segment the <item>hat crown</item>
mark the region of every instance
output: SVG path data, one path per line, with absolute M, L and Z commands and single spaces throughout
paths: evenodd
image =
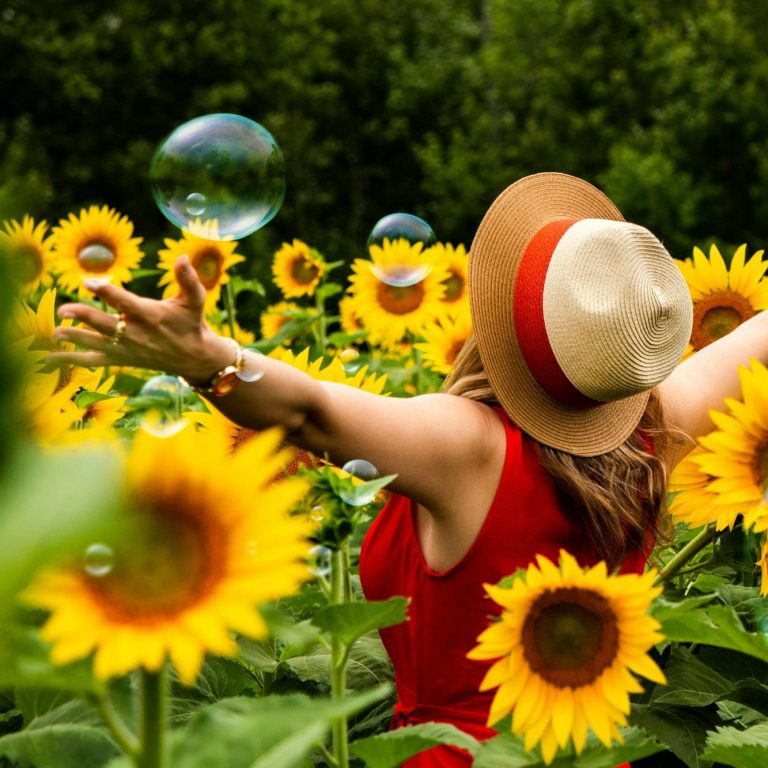
M 563 235 L 554 250 L 544 283 L 543 310 L 547 337 L 562 372 L 578 391 L 594 401 L 611 402 L 648 390 L 666 378 L 681 358 L 690 335 L 692 308 L 684 279 L 660 241 L 647 229 L 631 223 L 601 219 L 584 219 L 572 225 Z

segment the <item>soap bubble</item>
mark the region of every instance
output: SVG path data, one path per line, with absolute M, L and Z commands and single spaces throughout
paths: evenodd
M 194 220 L 216 223 L 217 231 L 210 227 L 207 236 L 222 239 L 237 239 L 247 236 L 269 222 L 280 209 L 285 193 L 284 162 L 282 152 L 272 135 L 260 124 L 240 115 L 222 113 L 202 116 L 189 121 L 176 128 L 157 148 L 151 162 L 150 175 L 153 196 L 161 212 L 176 226 L 188 228 Z
M 331 557 L 332 553 L 329 548 L 321 545 L 317 545 L 312 547 L 309 551 L 310 570 L 313 575 L 317 577 L 326 578 L 331 574 Z
M 393 213 L 380 219 L 372 229 L 367 242 L 369 253 L 374 245 L 383 249 L 382 258 L 374 258 L 371 270 L 379 280 L 393 287 L 405 287 L 417 284 L 425 278 L 431 269 L 432 264 L 420 254 L 414 259 L 411 246 L 421 243 L 423 247 L 421 253 L 436 242 L 435 234 L 429 224 L 419 217 L 405 213 Z
M 251 383 L 258 381 L 263 377 L 265 372 L 260 360 L 264 355 L 254 350 L 244 350 L 244 362 L 242 370 L 238 371 L 236 375 L 242 382 Z
M 159 375 L 148 380 L 140 390 L 139 398 L 146 398 L 140 421 L 140 425 L 143 430 L 157 437 L 169 437 L 179 432 L 190 423 L 182 414 L 187 410 L 186 401 L 191 395 L 192 390 L 178 377 L 167 375 Z
M 85 551 L 83 557 L 83 570 L 90 576 L 94 578 L 102 578 L 110 574 L 114 566 L 114 553 L 111 547 L 103 543 L 95 543 L 88 546 Z
M 347 462 L 342 468 L 343 471 L 352 476 L 353 480 L 352 488 L 343 490 L 339 494 L 342 499 L 347 503 L 353 506 L 363 506 L 373 501 L 379 491 L 375 490 L 372 491 L 368 489 L 358 490 L 361 484 L 376 479 L 380 476 L 375 466 L 366 460 L 356 459 Z
M 382 246 L 386 237 L 390 242 L 405 238 L 410 244 L 422 243 L 425 249 L 436 243 L 436 236 L 431 226 L 424 220 L 414 215 L 406 213 L 392 213 L 382 218 L 375 224 L 368 237 L 367 246 L 376 245 Z

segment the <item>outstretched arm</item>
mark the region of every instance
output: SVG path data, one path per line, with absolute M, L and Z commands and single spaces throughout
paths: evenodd
M 270 358 L 258 357 L 265 375 L 255 383 L 242 383 L 226 396 L 210 398 L 212 404 L 236 422 L 254 429 L 282 426 L 291 442 L 340 464 L 358 457 L 372 462 L 382 474 L 398 474 L 394 488 L 416 500 L 435 513 L 454 507 L 463 490 L 488 474 L 492 488 L 498 475 L 499 435 L 503 446 L 503 427 L 490 409 L 478 403 L 448 395 L 429 395 L 413 398 L 382 397 L 347 386 L 318 381 L 291 366 Z M 205 292 L 187 258 L 181 257 L 175 266 L 181 293 L 166 302 L 147 299 L 108 284 L 95 285 L 92 292 L 126 317 L 126 330 L 116 345 L 109 342 L 117 324 L 117 317 L 85 304 L 62 305 L 58 314 L 81 321 L 91 327 L 62 327 L 55 329 L 58 337 L 75 343 L 82 351 L 53 353 L 50 362 L 95 366 L 112 364 L 142 367 L 180 375 L 193 383 L 208 382 L 215 373 L 234 361 L 230 340 L 217 336 L 203 320 Z
M 702 349 L 678 366 L 675 370 L 659 387 L 667 420 L 673 428 L 681 431 L 689 440 L 682 439 L 672 457 L 673 465 L 695 446 L 695 439 L 711 431 L 715 427 L 709 415 L 709 410 L 724 410 L 724 398 L 740 398 L 740 387 L 738 369 L 740 365 L 747 366 L 752 358 L 768 365 L 768 312 L 762 312 L 745 322 L 729 334 Z

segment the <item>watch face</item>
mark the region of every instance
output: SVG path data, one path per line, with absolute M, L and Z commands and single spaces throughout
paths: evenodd
M 213 393 L 218 396 L 222 396 L 227 394 L 233 390 L 238 384 L 240 380 L 237 376 L 237 370 L 232 370 L 231 372 L 227 372 L 220 376 L 212 388 Z

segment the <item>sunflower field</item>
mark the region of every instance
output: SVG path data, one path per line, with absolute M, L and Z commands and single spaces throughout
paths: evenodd
M 86 206 L 51 225 L 27 215 L 2 222 L 0 233 L 0 484 L 0 765 L 24 768 L 283 768 L 311 766 L 393 768 L 423 750 L 446 744 L 470 754 L 478 768 L 657 766 L 759 766 L 768 764 L 768 369 L 756 360 L 740 371 L 741 395 L 712 416 L 715 427 L 674 471 L 668 529 L 643 576 L 610 574 L 604 562 L 584 569 L 564 550 L 556 563 L 543 557 L 485 590 L 498 611 L 466 656 L 486 669 L 479 690 L 493 692 L 488 724 L 499 734 L 483 742 L 446 723 L 433 722 L 392 729 L 393 673 L 377 631 L 408 621 L 408 599 L 365 601 L 357 572 L 361 543 L 392 482 L 361 455 L 341 467 L 289 445 L 279 429 L 256 431 L 229 421 L 179 376 L 118 365 L 52 365 L 48 355 L 71 352 L 94 333 L 75 322 L 69 302 L 101 306 L 89 288 L 103 282 L 169 301 L 181 291 L 174 265 L 184 255 L 205 289 L 206 322 L 255 359 L 268 356 L 313 378 L 394 398 L 439 392 L 472 328 L 467 289 L 469 255 L 464 244 L 437 241 L 426 222 L 404 212 L 382 217 L 356 259 L 332 258 L 298 237 L 282 243 L 271 258 L 271 285 L 260 279 L 242 254 L 241 240 L 269 222 L 282 203 L 279 147 L 255 124 L 270 140 L 255 177 L 261 185 L 256 200 L 217 179 L 212 195 L 185 194 L 181 210 L 171 207 L 168 177 L 155 177 L 153 192 L 161 210 L 181 231 L 150 253 L 129 217 L 105 204 Z M 688 357 L 768 307 L 768 262 L 744 245 L 724 255 L 715 244 L 677 263 L 689 287 L 695 316 Z M 168 153 L 170 178 L 199 190 L 212 176 L 209 154 L 200 162 Z M 265 375 L 257 367 L 236 371 L 252 387 Z M 227 161 L 240 149 L 230 144 L 223 153 Z

